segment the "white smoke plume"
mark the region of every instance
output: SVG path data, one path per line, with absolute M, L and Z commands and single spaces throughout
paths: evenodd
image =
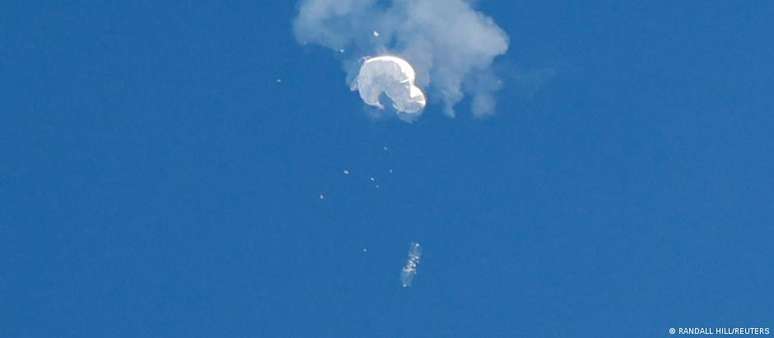
M 472 96 L 471 109 L 474 115 L 479 117 L 491 114 L 495 108 L 494 92 L 498 89 L 500 82 L 490 69 L 493 60 L 508 50 L 508 36 L 491 18 L 476 10 L 468 0 L 303 0 L 293 24 L 295 36 L 301 44 L 311 43 L 321 45 L 344 55 L 344 63 L 349 80 L 353 81 L 363 58 L 384 55 L 395 55 L 407 60 L 416 72 L 416 84 L 426 91 L 431 102 L 441 101 L 448 116 L 454 116 L 454 106 L 466 95 Z

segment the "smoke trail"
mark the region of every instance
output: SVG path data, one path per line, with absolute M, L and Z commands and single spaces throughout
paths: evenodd
M 445 113 L 454 117 L 454 106 L 466 95 L 472 96 L 471 109 L 475 116 L 483 116 L 493 113 L 495 106 L 494 93 L 499 87 L 499 81 L 489 69 L 494 59 L 508 50 L 508 36 L 491 19 L 472 7 L 468 0 L 303 0 L 293 24 L 296 37 L 301 44 L 313 43 L 327 47 L 344 55 L 344 63 L 350 82 L 356 77 L 361 58 L 387 54 L 396 55 L 408 61 L 416 72 L 416 84 L 427 91 L 429 100 L 443 102 Z

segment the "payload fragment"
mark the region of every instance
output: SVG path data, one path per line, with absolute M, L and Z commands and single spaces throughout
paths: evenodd
M 426 97 L 420 88 L 415 84 L 416 76 L 414 69 L 409 63 L 400 57 L 386 55 L 366 59 L 361 66 L 357 77 L 352 86 L 352 91 L 357 90 L 362 100 L 368 105 L 384 109 L 379 99 L 383 93 L 392 101 L 393 108 L 397 111 L 399 118 L 405 121 L 412 121 L 419 117 L 426 104 Z
M 409 248 L 408 257 L 404 266 L 401 271 L 401 275 L 400 275 L 402 287 L 406 288 L 411 286 L 415 277 L 417 272 L 417 268 L 421 259 L 422 253 L 422 249 L 419 243 L 415 242 L 412 242 Z

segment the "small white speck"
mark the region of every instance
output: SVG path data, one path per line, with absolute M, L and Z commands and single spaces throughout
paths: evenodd
M 367 252 L 367 248 L 363 248 L 362 251 L 362 252 L 366 253 Z
M 371 182 L 375 182 L 375 178 L 374 177 L 370 177 L 369 179 Z
M 278 79 L 280 78 L 276 79 L 276 83 L 282 83 L 282 79 Z
M 338 49 L 339 53 L 343 53 L 346 51 L 343 49 L 339 49 L 339 51 Z
M 349 175 L 350 173 L 350 171 L 346 169 L 344 171 L 343 169 L 343 174 L 345 175 Z
M 324 200 L 325 199 L 325 195 L 321 193 L 319 196 L 320 201 L 321 200 Z
M 380 33 L 376 31 L 372 31 L 374 32 L 372 33 L 374 37 L 379 37 L 380 35 Z

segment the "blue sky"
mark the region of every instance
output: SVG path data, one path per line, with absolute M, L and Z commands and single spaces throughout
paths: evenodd
M 480 1 L 477 6 L 510 35 L 510 50 L 493 65 L 503 80 L 494 117 L 474 120 L 464 100 L 451 120 L 433 103 L 417 123 L 370 119 L 357 95 L 347 88 L 343 68 L 328 49 L 297 45 L 290 26 L 298 6 L 290 1 L 162 4 L 154 1 L 115 3 L 10 1 L 0 5 L 0 71 L 3 111 L 0 118 L 0 283 L 0 337 L 644 337 L 665 336 L 671 326 L 771 327 L 774 239 L 774 119 L 771 95 L 774 76 L 773 4 L 766 2 L 547 2 Z M 400 288 L 400 269 L 411 241 L 421 242 L 425 253 L 412 288 Z

